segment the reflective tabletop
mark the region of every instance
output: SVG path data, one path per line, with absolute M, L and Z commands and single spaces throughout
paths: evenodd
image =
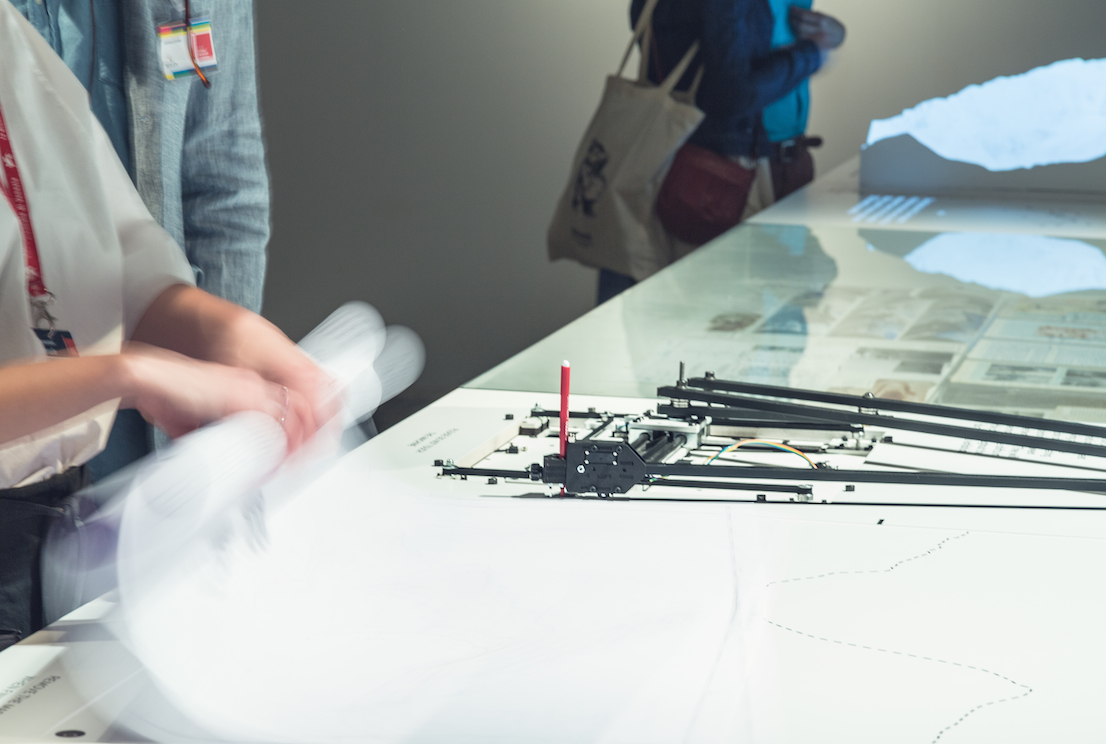
M 1033 192 L 997 194 L 949 195 L 908 195 L 889 193 L 861 193 L 859 180 L 860 160 L 854 157 L 751 219 L 751 223 L 874 227 L 893 230 L 917 230 L 935 232 L 970 231 L 1041 234 L 1080 238 L 1106 238 L 1106 203 L 1102 199 L 1068 198 Z
M 720 378 L 1017 412 L 1090 421 L 1106 421 L 1106 240 L 1009 233 L 965 232 L 941 233 L 865 227 L 746 224 L 732 231 L 470 382 L 466 388 L 550 392 L 558 390 L 561 360 L 571 361 L 573 393 L 653 397 L 658 386 L 674 384 L 683 361 L 690 377 L 710 371 Z

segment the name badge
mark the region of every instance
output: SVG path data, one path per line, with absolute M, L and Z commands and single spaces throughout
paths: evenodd
M 53 330 L 41 328 L 33 328 L 36 334 L 45 347 L 48 356 L 59 357 L 78 357 L 79 355 L 71 333 L 61 330 Z
M 161 60 L 163 73 L 167 79 L 171 80 L 196 74 L 196 67 L 206 71 L 216 66 L 217 62 L 212 39 L 212 26 L 209 18 L 199 18 L 191 22 L 192 52 L 195 56 L 195 66 L 189 51 L 186 24 L 182 21 L 160 24 L 157 30 L 160 41 Z

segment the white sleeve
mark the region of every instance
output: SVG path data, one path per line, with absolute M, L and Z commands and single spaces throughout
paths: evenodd
M 150 304 L 168 288 L 178 284 L 195 285 L 195 277 L 183 251 L 166 231 L 153 219 L 121 163 L 106 133 L 93 118 L 93 143 L 97 165 L 122 251 L 123 274 L 122 281 L 123 313 L 125 339 L 130 337 Z
M 68 166 L 79 170 L 83 164 L 96 170 L 89 179 L 99 178 L 103 195 L 84 194 L 91 204 L 101 203 L 107 211 L 105 222 L 109 221 L 121 248 L 122 258 L 122 281 L 121 286 L 124 332 L 128 339 L 151 302 L 169 287 L 178 284 L 195 285 L 194 276 L 182 250 L 151 216 L 114 150 L 106 133 L 89 108 L 88 93 L 64 63 L 18 11 L 5 0 L 0 0 L 0 31 L 6 32 L 3 39 L 7 46 L 14 40 L 20 47 L 3 46 L 0 51 L 4 64 L 11 67 L 2 71 L 11 75 L 17 84 L 34 76 L 33 92 L 47 91 L 67 112 L 91 149 L 90 162 L 77 155 L 82 162 L 71 162 Z

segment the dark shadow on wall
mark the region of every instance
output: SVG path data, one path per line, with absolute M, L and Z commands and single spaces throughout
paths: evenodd
M 379 413 L 383 425 L 403 418 L 586 312 L 594 304 L 595 272 L 567 262 L 550 264 L 545 257 L 545 233 L 577 143 L 628 33 L 621 3 L 594 8 L 590 0 L 564 0 L 558 3 L 519 3 L 508 0 L 373 0 L 333 0 L 306 14 L 302 2 L 268 0 L 257 4 L 260 80 L 273 194 L 273 230 L 264 314 L 295 339 L 303 335 L 343 302 L 357 298 L 375 305 L 387 322 L 412 327 L 427 344 L 427 367 L 419 382 Z M 574 52 L 565 54 L 565 38 L 573 38 Z

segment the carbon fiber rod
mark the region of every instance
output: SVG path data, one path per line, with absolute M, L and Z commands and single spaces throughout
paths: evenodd
M 702 377 L 689 379 L 686 383 L 687 387 L 816 402 L 878 410 L 894 411 L 1050 431 L 1106 438 L 1106 427 L 1063 421 L 1052 421 L 1026 416 L 874 397 L 869 397 L 726 380 Z
M 905 430 L 972 440 L 984 441 L 1101 457 L 1106 457 L 1106 447 L 1096 445 L 1028 435 L 986 430 L 899 417 L 892 417 L 858 411 L 848 411 L 725 393 L 703 391 L 677 387 L 663 387 L 658 389 L 658 395 L 672 398 L 731 406 L 844 423 L 859 423 L 883 428 Z M 862 401 L 877 400 L 861 398 Z

